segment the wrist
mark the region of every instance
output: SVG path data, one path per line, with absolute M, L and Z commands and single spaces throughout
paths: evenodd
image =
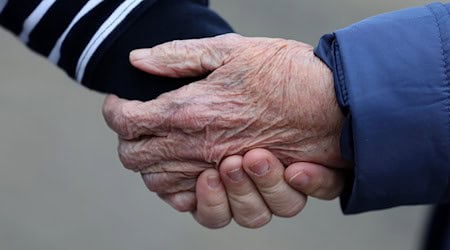
M 341 108 L 339 104 L 335 89 L 335 84 L 334 80 L 333 71 L 324 63 L 318 58 L 317 58 L 319 62 L 321 75 L 322 76 L 323 96 L 324 100 L 323 101 L 324 105 L 322 109 L 324 115 L 327 119 L 327 123 L 330 125 L 330 132 L 329 147 L 334 154 L 331 159 L 333 163 L 332 166 L 340 167 L 344 167 L 349 165 L 349 163 L 343 159 L 341 152 L 341 136 L 345 122 L 345 118 Z

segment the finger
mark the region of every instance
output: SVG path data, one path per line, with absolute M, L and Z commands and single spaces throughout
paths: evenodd
M 232 218 L 226 193 L 218 172 L 214 169 L 208 169 L 203 172 L 198 179 L 196 188 L 197 198 L 197 203 L 196 210 L 192 213 L 194 218 L 199 224 L 212 229 L 221 228 L 229 224 Z
M 138 101 L 130 101 L 119 98 L 114 95 L 110 95 L 105 98 L 103 106 L 103 115 L 106 122 L 109 127 L 118 134 L 120 138 L 130 140 L 138 138 L 144 135 L 166 136 L 162 132 L 170 123 L 168 120 L 167 110 L 170 106 L 170 102 L 166 99 L 156 99 L 145 103 Z M 160 128 L 158 129 L 152 129 L 154 128 Z
M 195 192 L 178 192 L 180 193 L 166 194 L 158 194 L 158 196 L 175 209 L 180 212 L 190 212 L 195 210 L 197 201 Z
M 319 199 L 330 200 L 337 198 L 342 192 L 345 182 L 345 170 L 327 168 L 321 165 L 303 162 L 291 164 L 285 171 L 285 178 L 293 188 L 305 194 Z
M 293 189 L 284 179 L 284 171 L 285 169 L 281 162 L 269 151 L 262 149 L 255 149 L 245 154 L 243 161 L 244 170 L 250 177 L 271 210 L 275 215 L 283 217 L 291 217 L 296 215 L 306 206 L 307 197 L 303 194 Z
M 258 191 L 250 179 L 243 170 L 242 165 L 242 156 L 232 156 L 225 159 L 220 166 L 220 171 L 221 177 L 225 185 L 234 220 L 241 226 L 251 228 L 259 228 L 271 221 L 271 213 Z
M 118 150 L 119 157 L 123 165 L 128 169 L 135 171 L 148 173 L 155 172 L 169 172 L 178 171 L 184 173 L 197 173 L 205 169 L 214 167 L 214 165 L 207 163 L 202 148 L 203 144 L 196 139 L 191 137 L 183 138 L 147 137 L 134 141 L 120 140 Z
M 195 191 L 196 180 L 199 173 L 191 174 L 190 176 L 188 172 L 187 174 L 180 172 L 172 172 L 170 173 L 156 173 L 142 174 L 142 178 L 147 188 L 152 192 L 164 194 L 169 194 L 181 192 L 186 191 Z
M 114 95 L 108 95 L 105 99 L 102 111 L 105 121 L 110 128 L 121 136 L 128 138 L 132 131 L 129 131 L 131 127 L 127 125 L 127 121 L 131 116 L 131 111 L 137 107 L 140 102 L 136 101 L 129 101 L 120 98 Z
M 179 41 L 174 41 L 162 44 L 149 49 L 142 49 L 136 50 L 130 53 L 130 62 L 137 68 L 151 74 L 170 77 L 189 77 L 200 76 L 210 72 L 223 65 L 227 57 L 231 47 L 239 41 L 242 37 L 236 34 L 228 34 L 212 38 L 196 39 Z
M 156 136 L 163 137 L 168 135 L 170 131 L 177 130 L 181 130 L 187 133 L 200 130 L 211 121 L 210 113 L 212 112 L 209 102 L 214 101 L 214 95 L 211 96 L 207 86 L 201 82 L 196 82 L 171 92 L 162 95 L 156 99 L 147 102 L 133 101 L 118 98 L 117 96 L 111 95 L 106 98 L 103 107 L 103 115 L 108 126 L 118 134 L 120 138 L 128 140 L 136 139 L 142 136 Z M 201 101 L 206 94 L 211 97 L 202 103 L 198 101 L 193 103 L 192 100 L 199 96 Z

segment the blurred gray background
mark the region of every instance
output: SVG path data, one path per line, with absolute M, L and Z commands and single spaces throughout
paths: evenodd
M 428 211 L 427 207 L 408 207 L 348 217 L 342 215 L 337 201 L 327 202 L 312 200 L 301 215 L 291 219 L 275 219 L 265 228 L 253 231 L 240 228 L 233 224 L 224 230 L 211 231 L 198 226 L 188 214 L 177 213 L 146 190 L 139 176 L 122 168 L 116 155 L 116 136 L 105 127 L 100 113 L 103 96 L 86 90 L 71 81 L 61 72 L 41 58 L 31 53 L 8 33 L 0 30 L 0 250 L 8 250 L 117 249 L 213 249 L 217 250 L 242 249 L 318 249 L 375 250 L 384 249 L 407 250 L 416 249 L 420 242 Z M 315 44 L 321 35 L 374 14 L 425 3 L 417 0 L 313 0 L 212 0 L 212 7 L 228 19 L 238 32 L 247 35 L 291 38 Z

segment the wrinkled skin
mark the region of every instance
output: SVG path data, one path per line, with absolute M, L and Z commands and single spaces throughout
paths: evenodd
M 151 74 L 172 77 L 184 77 L 207 76 L 204 80 L 193 83 L 182 88 L 162 95 L 155 100 L 143 103 L 121 100 L 113 96 L 108 97 L 104 106 L 104 115 L 108 124 L 120 137 L 119 155 L 124 166 L 132 170 L 141 172 L 149 189 L 158 193 L 164 198 L 171 194 L 195 190 L 196 179 L 205 169 L 217 167 L 226 156 L 243 154 L 252 149 L 264 148 L 270 151 L 286 166 L 294 162 L 305 161 L 333 167 L 343 167 L 348 164 L 340 158 L 338 140 L 343 118 L 335 99 L 331 71 L 314 54 L 311 46 L 295 41 L 264 38 L 247 38 L 232 34 L 208 39 L 172 42 L 149 49 L 137 51 L 130 56 L 133 65 Z M 192 199 L 192 193 L 186 192 L 186 199 Z M 183 210 L 191 209 L 193 204 L 188 204 Z

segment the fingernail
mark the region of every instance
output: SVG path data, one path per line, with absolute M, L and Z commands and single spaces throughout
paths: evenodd
M 254 174 L 258 176 L 262 176 L 266 175 L 269 171 L 269 165 L 268 161 L 264 160 L 264 161 L 257 162 L 257 163 L 250 167 L 250 169 Z
M 227 171 L 227 175 L 232 181 L 237 182 L 241 181 L 243 179 L 244 175 L 244 173 L 241 168 L 239 168 L 237 169 L 232 170 L 228 172 Z
M 289 183 L 296 187 L 303 188 L 308 186 L 310 179 L 310 177 L 306 174 L 302 172 L 301 172 L 290 178 Z
M 220 186 L 221 182 L 218 176 L 209 176 L 207 179 L 207 183 L 211 190 L 212 189 L 216 189 Z
M 144 58 L 146 53 L 147 52 L 143 49 L 140 49 L 136 50 L 132 50 L 134 51 L 130 52 L 130 56 L 129 56 L 131 61 L 136 61 Z

